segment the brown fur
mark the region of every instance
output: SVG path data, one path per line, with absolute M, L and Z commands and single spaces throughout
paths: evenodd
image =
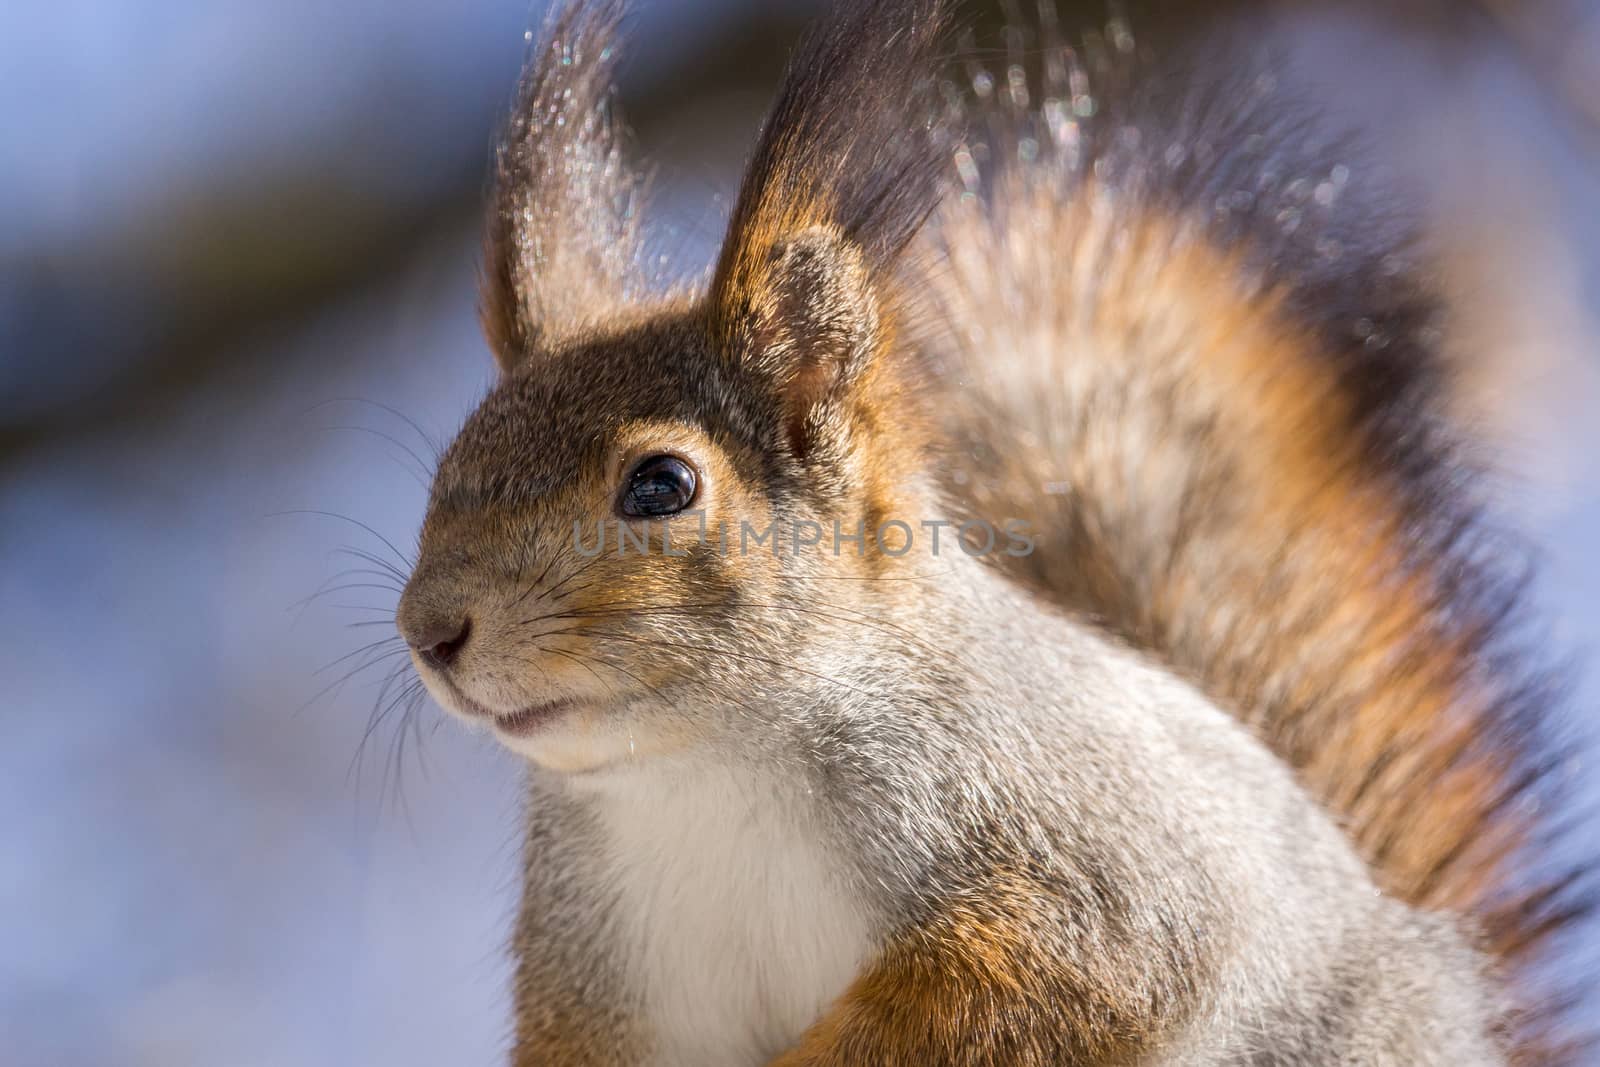
M 1524 891 L 1518 876 L 1547 840 L 1541 817 L 1520 802 L 1539 769 L 1535 747 L 1516 733 L 1538 717 L 1494 653 L 1500 620 L 1492 577 L 1463 532 L 1477 529 L 1454 454 L 1436 441 L 1437 391 L 1410 286 L 1355 255 L 1314 275 L 1255 228 L 1212 224 L 1213 178 L 1176 192 L 1155 179 L 1101 180 L 1091 158 L 1074 181 L 999 167 L 982 195 L 948 196 L 941 150 L 959 129 L 923 121 L 943 28 L 939 2 L 852 5 L 800 49 L 756 151 L 707 298 L 654 311 L 639 299 L 633 175 L 622 161 L 605 102 L 616 4 L 558 6 L 542 49 L 580 62 L 534 64 L 501 155 L 487 241 L 484 324 L 507 375 L 445 459 L 425 536 L 430 560 L 486 553 L 502 566 L 539 554 L 517 540 L 533 515 L 603 512 L 620 460 L 561 451 L 524 459 L 529 442 L 627 440 L 703 451 L 726 489 L 773 485 L 772 497 L 735 498 L 734 513 L 758 515 L 801 501 L 803 514 L 895 516 L 942 434 L 949 495 L 978 517 L 1031 519 L 1040 551 L 1011 565 L 1018 582 L 1139 647 L 1237 713 L 1339 819 L 1389 891 L 1412 903 L 1465 915 L 1499 956 L 1530 1021 L 1519 1031 L 1521 1063 L 1558 1063 L 1559 1020 L 1538 1014 L 1531 968 L 1544 939 L 1569 917 L 1561 885 Z M 990 866 L 920 916 L 908 916 L 871 965 L 780 1065 L 1130 1064 L 1157 1049 L 1211 977 L 1204 943 L 1173 935 L 1161 961 L 1141 959 L 1148 942 L 1085 944 L 1049 880 Z M 519 927 L 518 1063 L 624 1063 L 643 1054 L 623 1006 L 568 984 L 584 963 L 540 954 L 568 944 L 530 900 Z M 657 599 L 703 579 L 671 560 L 646 580 L 633 568 L 597 565 L 574 610 Z M 779 600 L 753 566 L 703 594 L 731 612 L 736 592 Z M 481 525 L 483 513 L 507 516 L 496 541 L 477 529 L 453 539 L 452 514 Z M 561 634 L 574 653 L 600 655 L 608 635 Z M 639 682 L 669 690 L 679 680 L 667 655 Z M 966 141 L 1017 158 L 1017 132 Z M 891 559 L 869 556 L 853 579 L 889 577 Z M 936 224 L 910 260 L 901 255 L 934 211 Z M 542 419 L 537 435 L 518 429 L 530 410 Z
M 1107 194 L 1087 185 L 1072 206 L 1014 204 L 1039 244 L 1027 247 L 954 208 L 939 241 L 953 271 L 931 275 L 956 321 L 1013 298 L 1012 280 L 1042 269 L 1033 251 L 1051 249 L 1058 286 L 1007 324 L 990 324 L 983 346 L 957 357 L 961 396 L 949 405 L 962 481 L 951 489 L 976 514 L 1026 517 L 1041 534 L 1039 552 L 1011 563 L 1021 581 L 1168 661 L 1240 715 L 1345 825 L 1386 886 L 1407 901 L 1472 917 L 1490 949 L 1518 971 L 1523 1008 L 1536 1016 L 1545 1006 L 1536 973 L 1545 937 L 1565 920 L 1543 888 L 1515 889 L 1548 833 L 1516 802 L 1529 774 L 1507 730 L 1520 714 L 1519 678 L 1501 672 L 1485 641 L 1501 620 L 1462 574 L 1472 559 L 1421 535 L 1399 473 L 1374 462 L 1351 395 L 1321 351 L 1326 343 L 1295 316 L 1283 289 L 1259 280 L 1240 253 L 1212 245 L 1197 226 L 1148 208 L 1111 238 L 1090 206 Z M 1520 1063 L 1561 1060 L 1561 1025 L 1549 1019 L 1525 1025 Z M 1073 383 L 1067 396 L 1042 394 L 1052 377 Z M 1041 337 L 1058 347 L 1041 358 Z M 1043 359 L 1024 370 L 1016 358 Z
M 1437 595 L 1426 574 L 1411 569 L 1403 515 L 1392 509 L 1384 474 L 1362 466 L 1359 440 L 1348 431 L 1348 403 L 1323 364 L 1299 355 L 1317 344 L 1283 312 L 1278 294 L 1243 290 L 1241 265 L 1157 217 L 1147 217 L 1116 251 L 1094 259 L 1097 289 L 1091 347 L 1073 353 L 1077 374 L 1122 376 L 1152 397 L 1151 410 L 1131 429 L 1112 411 L 1088 415 L 1070 440 L 1024 454 L 1005 452 L 1003 477 L 971 479 L 976 504 L 986 513 L 1029 516 L 1041 529 L 1057 529 L 1065 511 L 1071 534 L 1015 565 L 1025 578 L 1140 644 L 1158 650 L 1235 707 L 1282 751 L 1333 808 L 1348 815 L 1348 828 L 1403 894 L 1427 906 L 1469 907 L 1481 896 L 1475 882 L 1487 876 L 1460 847 L 1482 825 L 1497 826 L 1500 771 L 1489 752 L 1462 762 L 1463 725 L 1450 729 L 1448 708 L 1475 706 L 1484 698 L 1459 682 L 1476 672 L 1441 628 Z M 1176 489 L 1197 505 L 1171 529 L 1142 531 L 1141 472 L 1163 495 Z M 1212 422 L 1196 439 L 1174 431 L 1168 443 L 1148 424 L 1198 418 Z M 1067 213 L 1055 247 L 1069 247 L 1090 220 Z M 1134 341 L 1157 330 L 1184 341 L 1181 350 Z M 1074 487 L 1063 501 L 1040 493 L 1046 479 Z M 1195 491 L 1204 479 L 1226 477 L 1227 494 Z M 1170 544 L 1177 554 L 1153 568 L 1149 554 Z M 1498 854 L 1506 842 L 1489 839 L 1480 848 Z M 1098 357 L 1112 362 L 1103 370 L 1081 367 Z M 1458 880 L 1456 867 L 1478 872 Z
M 773 1067 L 847 1067 L 867 1063 L 889 1067 L 982 1067 L 993 1064 L 1038 1067 L 1072 1064 L 1133 1064 L 1191 1004 L 1194 985 L 1203 984 L 1204 963 L 1197 955 L 1184 960 L 1182 971 L 1167 972 L 1152 960 L 1143 968 L 1129 968 L 1120 956 L 1129 946 L 1060 946 L 1059 900 L 1055 892 L 1018 874 L 994 874 L 975 899 L 957 900 L 886 947 L 878 961 L 851 986 L 835 1009 L 808 1032 L 795 1049 L 773 1061 Z M 1168 973 L 1183 973 L 1181 986 L 1163 984 Z

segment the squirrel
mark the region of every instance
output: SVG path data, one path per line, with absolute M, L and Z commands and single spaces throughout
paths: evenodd
M 692 285 L 655 277 L 641 248 L 645 181 L 627 156 L 612 99 L 620 0 L 563 0 L 547 16 L 494 165 L 481 314 L 502 375 L 441 457 L 397 622 L 424 683 L 447 710 L 493 734 L 529 764 L 522 902 L 515 929 L 516 1065 L 1460 1065 L 1574 1063 L 1580 1038 L 1540 968 L 1582 907 L 1583 872 L 1557 866 L 1548 704 L 1504 639 L 1509 605 L 1451 418 L 1435 305 L 1403 224 L 1270 78 L 1211 51 L 1154 67 L 1119 21 L 1072 49 L 1048 9 L 999 73 L 969 60 L 963 87 L 950 62 L 953 15 L 941 0 L 843 2 L 798 46 L 749 164 L 713 271 Z

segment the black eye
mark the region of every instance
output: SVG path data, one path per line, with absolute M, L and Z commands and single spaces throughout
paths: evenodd
M 632 517 L 657 517 L 675 514 L 684 510 L 694 501 L 697 489 L 697 474 L 687 462 L 672 455 L 657 455 L 645 459 L 635 467 L 623 492 L 619 507 L 623 514 Z

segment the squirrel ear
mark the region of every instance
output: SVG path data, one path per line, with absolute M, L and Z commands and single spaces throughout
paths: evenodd
M 740 357 L 778 385 L 789 446 L 802 458 L 811 452 L 838 406 L 865 374 L 879 341 L 879 310 L 872 282 L 861 252 L 826 227 L 815 227 L 779 241 L 771 249 L 742 301 L 747 329 L 738 330 Z
M 782 389 L 792 443 L 802 455 L 848 430 L 839 401 L 860 384 L 873 354 L 885 341 L 880 286 L 895 276 L 898 259 L 944 194 L 947 137 L 943 121 L 909 121 L 908 115 L 943 115 L 934 98 L 948 16 L 946 0 L 838 0 L 834 13 L 799 44 L 746 170 L 711 285 L 712 329 L 724 354 L 767 370 Z
M 558 0 L 549 7 L 541 37 L 525 68 L 512 115 L 495 155 L 492 192 L 486 228 L 481 318 L 498 363 L 507 371 L 538 347 L 579 335 L 613 317 L 638 291 L 638 207 L 643 182 L 625 160 L 612 104 L 617 29 L 625 14 L 626 0 Z

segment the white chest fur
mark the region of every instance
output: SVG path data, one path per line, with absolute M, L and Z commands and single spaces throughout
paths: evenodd
M 613 850 L 608 862 L 620 890 L 629 978 L 644 993 L 659 1067 L 740 1067 L 761 1063 L 790 1046 L 854 978 L 869 953 L 868 916 L 814 834 L 802 831 L 803 801 L 748 772 L 681 766 L 635 773 L 605 786 L 603 806 Z

